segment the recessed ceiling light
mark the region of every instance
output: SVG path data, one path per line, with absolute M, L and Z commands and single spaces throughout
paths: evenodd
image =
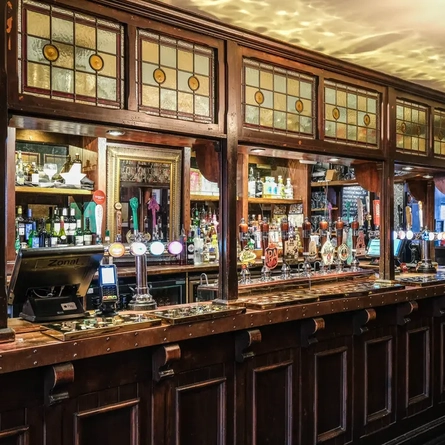
M 335 162 L 339 161 L 339 158 L 338 158 L 332 157 L 334 158 L 329 158 L 328 161 L 331 162 Z
M 264 150 L 266 149 L 258 148 L 254 148 L 256 149 L 251 149 L 251 153 L 258 153 L 266 151 Z
M 300 159 L 299 162 L 299 163 L 304 164 L 313 165 L 317 164 L 317 161 L 304 159 Z
M 434 177 L 432 175 L 428 174 L 424 175 L 423 174 L 423 178 L 427 179 L 431 179 Z
M 121 136 L 125 134 L 125 131 L 119 130 L 107 130 L 106 133 L 111 136 Z
M 406 166 L 408 167 L 403 167 L 402 170 L 409 171 L 413 170 L 414 167 Z

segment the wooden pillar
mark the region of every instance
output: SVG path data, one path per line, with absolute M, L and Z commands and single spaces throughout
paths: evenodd
M 220 222 L 221 248 L 219 268 L 219 295 L 218 302 L 226 304 L 237 299 L 238 290 L 237 283 L 237 214 L 237 174 L 239 118 L 240 114 L 239 92 L 241 87 L 238 80 L 241 69 L 237 45 L 229 40 L 226 44 L 226 75 L 227 97 L 226 127 L 227 139 L 222 141 L 220 149 Z
M 8 165 L 7 163 L 8 127 L 9 120 L 8 113 L 8 86 L 6 57 L 7 55 L 7 47 L 10 35 L 16 29 L 12 27 L 12 19 L 8 21 L 8 16 L 12 16 L 12 6 L 10 2 L 1 1 L 0 4 L 0 32 L 3 36 L 0 40 L 0 208 L 7 209 L 8 202 L 6 185 Z M 0 343 L 12 340 L 14 339 L 14 334 L 12 330 L 7 328 L 7 318 L 6 269 L 7 263 L 6 259 L 7 245 L 7 211 L 2 211 L 0 219 L 0 250 L 2 251 L 0 255 Z M 13 168 L 13 166 L 8 167 Z

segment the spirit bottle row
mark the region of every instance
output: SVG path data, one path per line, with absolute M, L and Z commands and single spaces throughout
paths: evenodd
M 261 178 L 259 172 L 256 179 L 254 176 L 253 168 L 250 168 L 250 171 L 248 181 L 248 197 L 263 198 L 288 199 L 293 199 L 294 196 L 293 189 L 290 178 L 286 178 L 286 184 L 283 183 L 283 178 L 280 174 L 276 181 L 274 176 L 266 176 L 265 178 Z

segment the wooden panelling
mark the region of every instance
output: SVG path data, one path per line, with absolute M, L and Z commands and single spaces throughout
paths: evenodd
M 253 420 L 251 425 L 252 429 L 251 434 L 253 445 L 264 445 L 275 442 L 285 445 L 290 445 L 292 442 L 292 425 L 294 409 L 293 398 L 292 377 L 293 365 L 292 360 L 271 365 L 259 367 L 253 370 L 253 375 L 252 388 L 253 390 L 251 403 Z
M 29 445 L 29 426 L 25 426 L 6 430 L 0 431 L 0 445 Z
M 139 445 L 139 420 L 138 411 L 139 399 L 113 404 L 90 410 L 76 413 L 74 420 L 74 445 L 96 445 L 100 443 L 126 445 Z
M 430 363 L 431 359 L 430 348 L 430 329 L 427 327 L 409 330 L 406 337 L 407 343 L 407 352 L 408 356 L 406 362 L 407 383 L 405 397 L 405 409 L 415 405 L 427 407 L 431 404 L 427 400 L 431 398 L 431 384 L 430 376 L 431 378 Z
M 354 345 L 354 413 L 355 439 L 380 431 L 388 427 L 395 419 L 396 408 L 395 403 L 395 357 L 396 349 L 395 328 L 391 326 L 371 330 L 356 338 Z
M 308 382 L 304 384 L 303 401 L 303 411 L 307 418 L 302 418 L 303 443 L 308 444 L 324 443 L 337 445 L 347 443 L 352 439 L 352 348 L 351 339 L 341 337 L 334 340 L 320 342 L 311 348 L 307 349 L 302 357 L 302 382 Z
M 437 333 L 438 337 L 439 348 L 438 353 L 435 357 L 438 361 L 436 368 L 439 368 L 439 374 L 438 372 L 439 380 L 437 383 L 436 393 L 440 402 L 445 402 L 445 322 L 441 319 L 439 324 L 439 328 Z
M 405 326 L 399 328 L 399 334 L 397 358 L 399 367 L 398 398 L 398 419 L 413 416 L 431 407 L 433 402 L 432 393 L 432 357 L 431 353 L 432 343 L 431 334 L 432 322 L 432 318 L 426 316 L 424 311 L 425 307 L 421 307 L 418 314 L 414 316 Z
M 183 385 L 176 388 L 175 406 L 176 418 L 176 435 L 174 443 L 178 445 L 192 443 L 222 445 L 226 444 L 226 414 L 227 408 L 226 393 L 227 391 L 225 378 L 218 378 L 187 385 Z M 203 413 L 205 413 L 205 425 L 203 422 Z

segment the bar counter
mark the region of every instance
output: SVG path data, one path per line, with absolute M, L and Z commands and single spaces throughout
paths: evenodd
M 9 428 L 0 430 L 0 445 L 12 437 L 22 443 L 113 444 L 264 444 L 361 443 L 419 444 L 445 431 L 445 284 L 423 286 L 407 286 L 403 289 L 371 295 L 311 302 L 262 310 L 246 309 L 245 313 L 216 319 L 176 325 L 163 324 L 140 330 L 117 332 L 62 342 L 45 334 L 44 327 L 15 319 L 10 320 L 10 326 L 17 332 L 15 342 L 0 344 L 0 414 Z

